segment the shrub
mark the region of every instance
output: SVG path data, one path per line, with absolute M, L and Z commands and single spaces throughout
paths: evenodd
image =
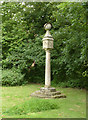
M 2 85 L 10 86 L 21 85 L 26 82 L 23 81 L 24 75 L 22 75 L 20 71 L 17 69 L 6 69 L 2 71 Z
M 53 87 L 54 86 L 65 87 L 78 88 L 84 88 L 88 89 L 87 80 L 85 79 L 80 79 L 82 78 L 78 79 L 70 79 L 69 81 L 69 79 L 63 82 L 61 82 L 61 81 L 57 83 L 53 81 L 52 82 Z

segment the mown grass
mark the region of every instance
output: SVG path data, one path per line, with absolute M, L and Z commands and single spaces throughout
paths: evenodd
M 10 87 L 2 87 L 2 117 L 5 118 L 85 118 L 86 116 L 86 91 L 82 89 L 64 88 L 57 87 L 57 90 L 61 91 L 63 93 L 68 97 L 64 99 L 47 99 L 33 98 L 29 95 L 33 92 L 39 89 L 42 85 L 32 84 L 29 85 L 24 86 Z
M 56 102 L 55 104 L 55 101 L 50 100 L 46 100 L 42 99 L 33 98 L 29 100 L 24 102 L 25 103 L 15 106 L 14 106 L 8 110 L 3 113 L 8 113 L 10 115 L 16 115 L 14 114 L 24 115 L 30 113 L 44 111 L 46 110 L 57 109 L 59 108 L 59 104 L 58 106 Z

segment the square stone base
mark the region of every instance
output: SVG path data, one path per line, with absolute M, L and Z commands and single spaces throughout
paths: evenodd
M 56 91 L 56 89 L 51 87 L 49 88 L 42 87 L 42 88 L 39 89 L 41 90 L 36 91 L 30 95 L 33 97 L 46 98 L 66 98 L 66 97 L 63 93 L 62 95 L 60 91 Z

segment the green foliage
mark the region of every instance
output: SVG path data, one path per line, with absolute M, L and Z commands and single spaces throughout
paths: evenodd
M 87 80 L 88 79 L 82 79 L 84 78 L 80 79 L 82 78 L 78 79 L 69 79 L 66 81 L 56 83 L 58 82 L 56 82 L 57 80 L 56 81 L 52 81 L 52 86 L 56 86 L 55 87 L 57 86 L 65 88 L 69 87 L 72 88 L 84 88 L 88 89 Z
M 87 8 L 87 3 L 76 3 L 56 2 L 58 3 L 52 2 L 35 2 L 15 3 L 17 2 L 8 3 L 4 2 L 2 8 L 2 19 L 3 23 L 2 28 L 2 34 L 3 36 L 2 41 L 3 57 L 2 64 L 4 69 L 10 69 L 14 67 L 15 68 L 20 70 L 22 74 L 25 74 L 24 79 L 29 82 L 44 82 L 44 74 L 45 58 L 45 54 L 43 49 L 42 51 L 42 39 L 45 32 L 43 26 L 46 22 L 48 22 L 52 23 L 52 26 L 51 33 L 54 39 L 54 49 L 51 53 L 51 57 L 52 73 L 53 78 L 52 78 L 57 84 L 60 82 L 66 82 L 70 80 L 71 79 L 80 79 L 79 86 L 86 85 L 82 81 L 87 78 L 88 64 L 88 57 L 87 59 L 88 53 L 88 38 L 86 32 L 86 18 L 88 9 Z M 35 60 L 35 64 L 36 63 L 35 67 L 30 69 L 30 67 Z
M 5 112 L 9 114 L 9 115 L 13 115 L 17 114 L 21 115 L 26 114 L 33 112 L 38 112 L 47 110 L 58 109 L 59 108 L 59 104 L 57 107 L 57 104 L 51 100 L 37 99 L 31 99 L 17 106 L 15 106 Z
M 54 12 L 54 16 L 56 16 L 56 21 L 54 23 L 54 29 L 57 29 L 53 34 L 55 41 L 55 49 L 57 53 L 55 53 L 55 55 L 56 60 L 54 59 L 54 61 L 58 64 L 59 64 L 57 69 L 59 69 L 59 71 L 63 71 L 60 73 L 66 74 L 64 75 L 72 77 L 76 75 L 78 76 L 82 76 L 82 72 L 85 67 L 84 65 L 85 61 L 86 52 L 87 48 L 85 51 L 84 48 L 85 49 L 87 43 L 86 34 L 86 19 L 85 14 L 86 14 L 85 10 L 82 5 L 83 4 L 77 3 L 63 3 L 56 6 L 60 9 L 59 10 L 58 12 Z M 82 12 L 79 13 L 79 10 L 80 8 Z M 58 56 L 56 56 L 56 55 L 58 52 Z M 63 16 L 63 20 L 61 20 L 62 18 Z M 84 50 L 84 52 L 83 54 L 83 50 Z M 52 57 L 54 58 L 54 56 Z
M 16 69 L 5 69 L 7 70 L 3 70 L 2 73 L 2 85 L 10 86 L 21 85 L 25 83 L 26 83 L 23 79 L 24 75 L 22 75 L 20 71 Z

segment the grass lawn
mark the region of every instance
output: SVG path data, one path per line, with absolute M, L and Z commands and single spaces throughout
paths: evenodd
M 86 90 L 80 89 L 67 88 L 63 88 L 57 87 L 57 90 L 61 91 L 63 93 L 67 96 L 67 98 L 53 99 L 46 99 L 34 98 L 30 97 L 30 94 L 35 91 L 39 89 L 39 88 L 44 85 L 32 84 L 30 84 L 25 86 L 7 87 L 2 87 L 2 117 L 5 118 L 86 118 Z

